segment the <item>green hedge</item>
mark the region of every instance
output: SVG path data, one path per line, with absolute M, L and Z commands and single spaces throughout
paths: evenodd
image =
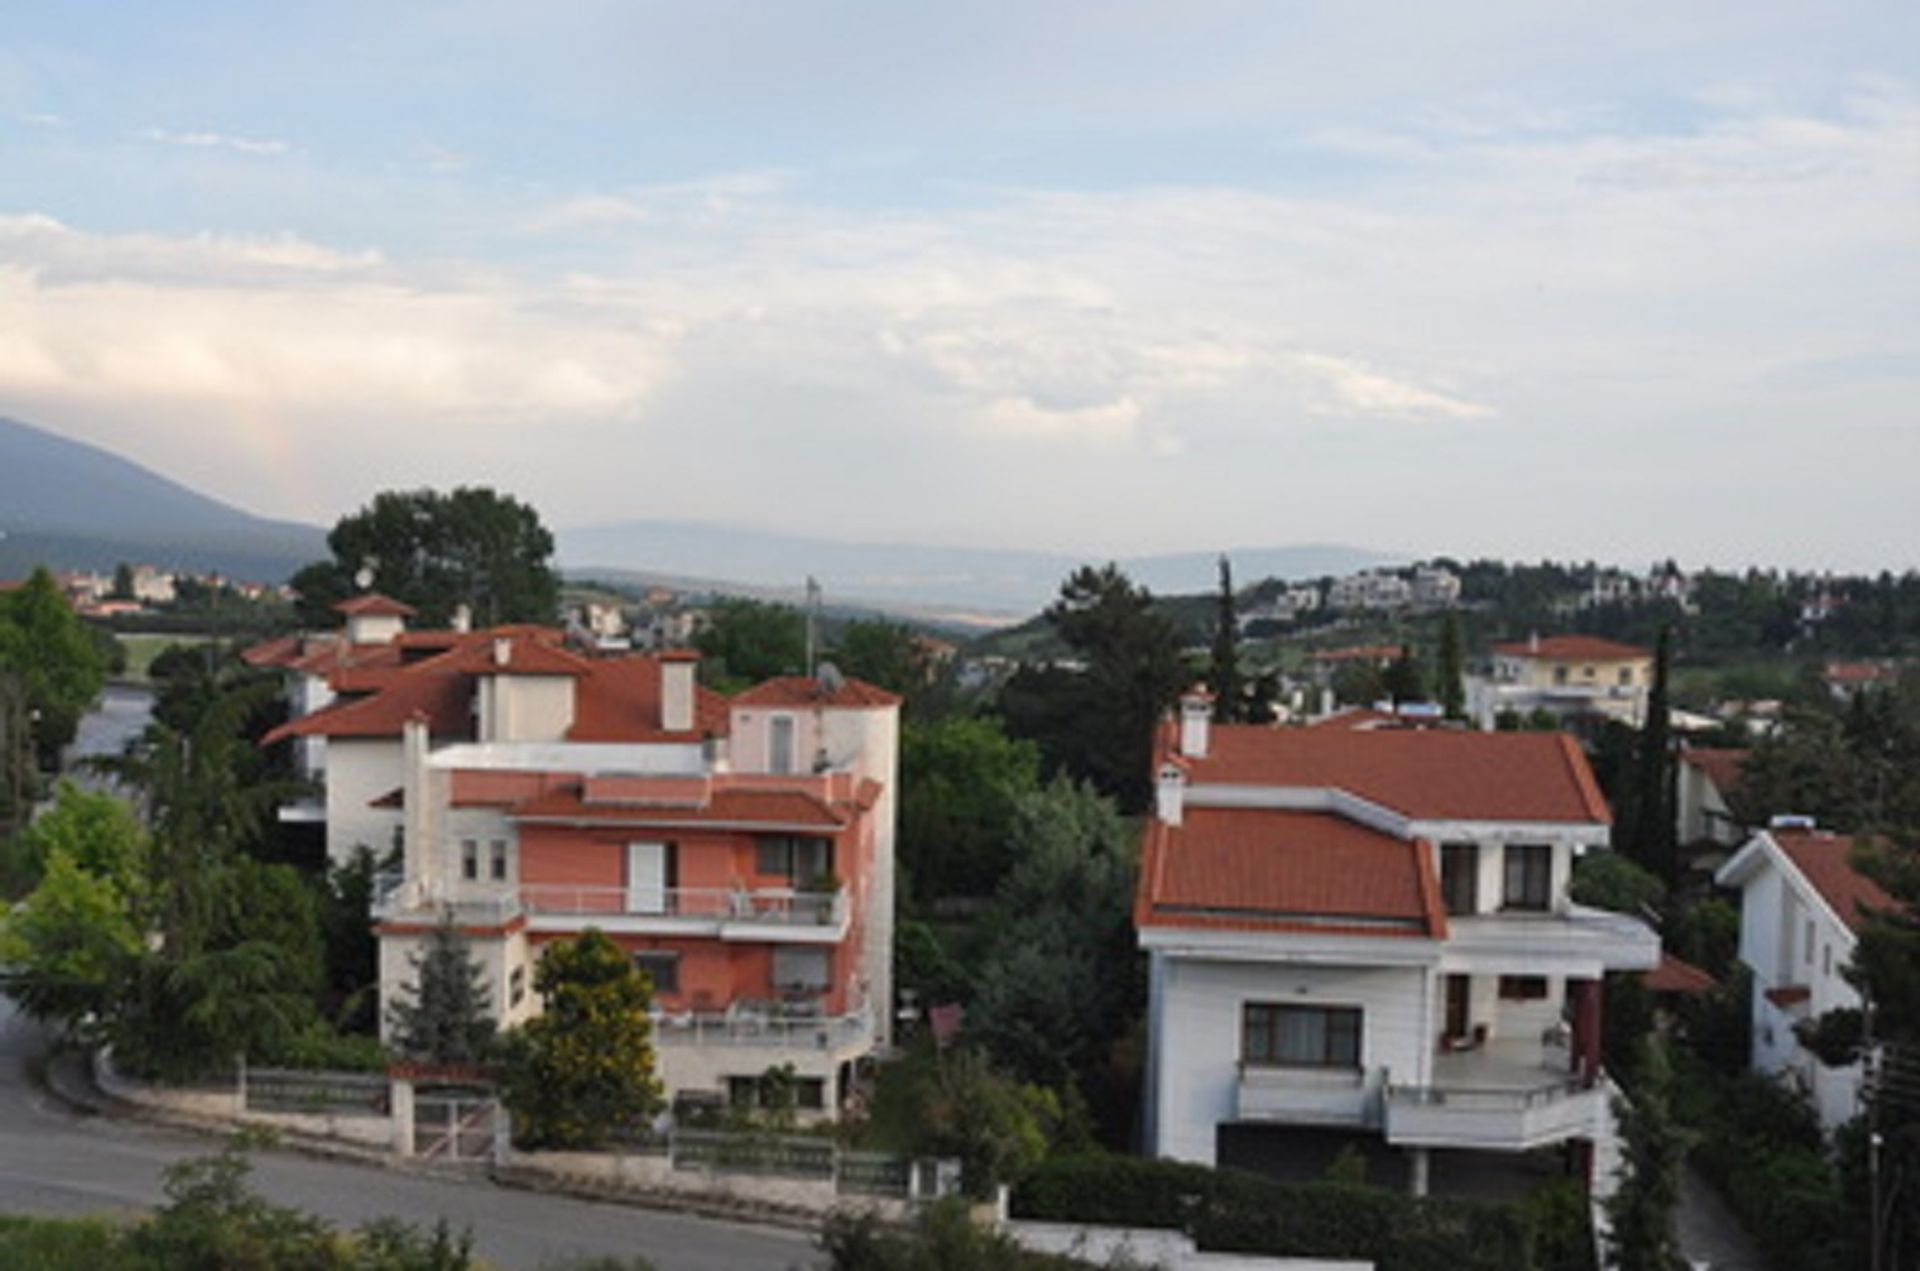
M 1329 1182 L 1284 1184 L 1255 1175 L 1187 1164 L 1113 1156 L 1088 1156 L 1048 1160 L 1030 1173 L 1012 1193 L 1015 1216 L 1043 1221 L 1180 1229 L 1204 1251 L 1279 1256 L 1367 1259 L 1381 1271 L 1529 1271 L 1534 1265 L 1530 1224 L 1517 1208 L 1434 1198 L 1418 1199 L 1377 1188 Z

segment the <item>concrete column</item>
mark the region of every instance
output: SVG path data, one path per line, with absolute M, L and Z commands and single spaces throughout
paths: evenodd
M 409 1080 L 395 1077 L 390 1079 L 390 1110 L 391 1146 L 395 1154 L 405 1157 L 413 1155 L 415 1111 L 413 1083 Z
M 1425 1147 L 1410 1149 L 1410 1193 L 1416 1197 L 1424 1197 L 1429 1194 L 1430 1180 L 1430 1150 Z

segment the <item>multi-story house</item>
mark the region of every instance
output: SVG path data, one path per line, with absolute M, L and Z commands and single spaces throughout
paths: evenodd
M 1818 831 L 1807 817 L 1777 817 L 1768 828 L 1757 832 L 1715 873 L 1718 884 L 1742 892 L 1739 957 L 1752 973 L 1752 1068 L 1784 1079 L 1808 1096 L 1824 1127 L 1831 1129 L 1859 1113 L 1860 1064 L 1829 1068 L 1800 1043 L 1797 1027 L 1832 1010 L 1860 1008 L 1860 995 L 1842 972 L 1851 960 L 1867 909 L 1896 909 L 1896 900 L 1849 862 L 1852 838 Z
M 290 667 L 298 684 L 320 671 L 333 694 L 267 738 L 323 741 L 327 841 L 335 855 L 363 846 L 391 855 L 374 903 L 382 1002 L 413 991 L 415 954 L 437 923 L 454 920 L 483 970 L 490 1011 L 508 1026 L 539 1012 L 532 977 L 543 946 L 596 927 L 626 950 L 654 981 L 659 1070 L 670 1095 L 747 1098 L 767 1067 L 793 1064 L 803 1107 L 832 1109 L 846 1093 L 854 1065 L 886 1042 L 890 1011 L 898 698 L 835 673 L 775 679 L 727 699 L 697 685 L 694 653 L 595 655 L 564 648 L 558 632 L 536 627 L 410 633 L 394 603 L 364 597 L 351 604 L 347 636 L 316 651 L 257 651 L 256 660 Z
M 1676 780 L 1676 810 L 1678 843 L 1686 845 L 1708 842 L 1729 847 L 1739 843 L 1745 833 L 1729 802 L 1750 752 L 1744 749 L 1687 746 L 1680 751 Z
M 1647 649 L 1585 635 L 1533 636 L 1526 641 L 1493 646 L 1490 674 L 1468 678 L 1469 710 L 1483 729 L 1493 727 L 1499 715 L 1509 711 L 1523 716 L 1541 709 L 1565 721 L 1611 719 L 1637 726 L 1641 721 L 1652 676 L 1653 654 Z
M 1458 604 L 1462 590 L 1462 580 L 1456 573 L 1441 566 L 1421 565 L 1414 569 L 1411 580 L 1411 601 L 1415 607 L 1430 609 L 1450 608 Z
M 1334 580 L 1328 588 L 1324 605 L 1329 609 L 1343 611 L 1405 608 L 1413 602 L 1413 586 L 1390 568 L 1365 571 Z
M 1609 970 L 1650 970 L 1660 959 L 1657 937 L 1638 919 L 1571 904 L 1566 893 L 1575 855 L 1607 840 L 1609 813 L 1579 748 L 1565 735 L 1377 727 L 1279 728 L 1211 725 L 1204 695 L 1189 696 L 1156 739 L 1157 804 L 1146 828 L 1134 922 L 1151 966 L 1146 1148 L 1152 1155 L 1212 1163 L 1268 1133 L 1330 1128 L 1405 1151 L 1412 1187 L 1425 1191 L 1434 1150 L 1521 1152 L 1575 1142 L 1586 1156 L 1612 1132 L 1600 1073 L 1601 977 Z

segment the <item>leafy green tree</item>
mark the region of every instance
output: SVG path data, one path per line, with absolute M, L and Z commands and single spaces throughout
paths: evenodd
M 27 1014 L 87 1040 L 97 1040 L 97 1021 L 112 1011 L 124 986 L 126 971 L 142 952 L 141 932 L 133 918 L 130 900 L 116 880 L 84 870 L 64 849 L 55 849 L 45 858 L 44 876 L 30 896 L 0 919 L 0 969 L 7 991 Z
M 393 1046 L 402 1056 L 419 1063 L 439 1065 L 474 1064 L 486 1059 L 491 1051 L 497 1027 L 487 1008 L 487 991 L 484 972 L 471 955 L 450 914 L 437 925 L 422 951 L 412 958 L 415 979 L 411 995 L 389 1003 L 388 1012 L 393 1028 Z
M 612 1133 L 644 1124 L 662 1105 L 661 1084 L 656 1076 L 650 1017 L 651 989 L 646 977 L 614 943 L 595 928 L 576 939 L 550 944 L 536 969 L 535 986 L 544 999 L 544 1013 L 506 1035 L 508 1049 L 502 1077 L 502 1095 L 513 1116 L 517 1140 L 529 1146 L 588 1148 L 602 1145 Z
M 1179 633 L 1169 620 L 1154 609 L 1151 593 L 1131 582 L 1115 565 L 1079 568 L 1063 583 L 1059 598 L 1044 614 L 1079 665 L 1020 671 L 1003 688 L 998 709 L 1011 734 L 1037 741 L 1052 771 L 1062 770 L 1090 781 L 1132 811 L 1143 809 L 1148 802 L 1153 729 L 1190 678 L 1180 655 Z
M 50 770 L 57 767 L 59 751 L 73 740 L 80 719 L 104 685 L 105 663 L 99 648 L 46 569 L 37 567 L 21 587 L 0 595 L 0 669 L 18 676 L 40 765 Z
M 1589 851 L 1576 863 L 1569 891 L 1570 897 L 1577 903 L 1639 916 L 1659 912 L 1666 898 L 1666 888 L 1660 877 L 1613 851 Z
M 1436 655 L 1435 676 L 1435 695 L 1448 719 L 1461 720 L 1466 719 L 1466 704 L 1464 678 L 1464 645 L 1459 616 L 1450 610 L 1443 619 Z
M 957 717 L 936 721 L 909 721 L 901 731 L 898 853 L 913 903 L 923 906 L 944 896 L 989 896 L 1014 859 L 1010 834 L 1016 799 L 1040 787 L 1040 754 L 1033 742 L 1008 737 L 996 720 L 982 717 Z
M 135 599 L 135 589 L 134 572 L 130 564 L 123 561 L 115 566 L 109 598 L 122 601 L 130 601 Z
M 1208 687 L 1214 694 L 1214 721 L 1221 723 L 1245 722 L 1246 704 L 1243 700 L 1242 678 L 1237 657 L 1238 629 L 1230 562 L 1224 554 L 1218 560 L 1219 580 L 1212 651 L 1208 674 Z
M 702 656 L 699 670 L 703 681 L 715 689 L 734 690 L 777 676 L 805 673 L 806 621 L 803 614 L 790 606 L 741 598 L 729 598 L 719 601 L 708 610 L 708 623 L 695 635 L 695 644 Z
M 143 866 L 147 848 L 145 834 L 125 801 L 111 794 L 87 790 L 67 780 L 58 785 L 54 805 L 36 818 L 6 846 L 10 891 L 30 890 L 39 880 L 47 860 L 63 851 L 77 867 L 105 879 L 133 879 Z
M 940 1054 L 920 1109 L 921 1149 L 930 1155 L 958 1157 L 962 1168 L 962 1186 L 969 1195 L 982 1200 L 991 1196 L 995 1185 L 1013 1181 L 1044 1157 L 1048 1149 L 1046 1120 L 1059 1118 L 1057 1099 L 1050 1104 L 1047 1093 L 1033 1086 L 1023 1087 L 996 1073 L 984 1056 L 965 1046 Z
M 310 625 L 332 625 L 332 606 L 360 590 L 355 577 L 364 569 L 371 571 L 371 589 L 416 606 L 427 624 L 445 624 L 460 604 L 468 605 L 477 623 L 552 622 L 558 611 L 559 577 L 550 564 L 554 542 L 534 508 L 486 487 L 459 487 L 447 494 L 431 489 L 380 492 L 369 505 L 341 519 L 327 537 L 332 559 L 305 566 L 291 581 L 300 598 L 300 617 Z
M 1387 695 L 1396 704 L 1425 701 L 1426 697 L 1426 688 L 1424 675 L 1411 647 L 1407 646 L 1402 649 L 1401 655 L 1388 666 L 1383 674 L 1382 685 Z
M 1644 1039 L 1638 1077 L 1631 1096 L 1615 1099 L 1623 1162 L 1623 1177 L 1616 1194 L 1606 1202 L 1612 1225 L 1610 1244 L 1615 1263 L 1623 1271 L 1684 1271 L 1688 1264 L 1680 1255 L 1674 1227 L 1674 1211 L 1679 1201 L 1680 1169 L 1686 1153 L 1686 1137 L 1674 1119 L 1670 1106 L 1672 1081 L 1671 1066 L 1664 1046 L 1654 1035 Z
M 839 669 L 846 674 L 903 696 L 909 696 L 926 686 L 929 669 L 914 633 L 903 625 L 880 620 L 849 622 L 840 632 L 832 656 Z
M 1334 674 L 1331 686 L 1337 703 L 1352 706 L 1370 706 L 1389 698 L 1390 694 L 1383 669 L 1368 660 L 1356 660 L 1343 664 Z

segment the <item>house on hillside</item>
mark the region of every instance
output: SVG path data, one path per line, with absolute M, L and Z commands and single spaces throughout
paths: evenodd
M 1684 845 L 1711 843 L 1729 847 L 1739 844 L 1746 834 L 1731 809 L 1728 799 L 1740 780 L 1741 769 L 1751 752 L 1745 749 L 1685 746 L 1679 753 L 1679 764 L 1676 776 L 1676 808 L 1678 841 Z
M 1739 957 L 1752 973 L 1752 1068 L 1787 1081 L 1809 1097 L 1823 1127 L 1831 1129 L 1853 1118 L 1860 1109 L 1861 1066 L 1827 1067 L 1801 1043 L 1796 1028 L 1832 1010 L 1860 1008 L 1860 995 L 1842 974 L 1851 959 L 1868 909 L 1895 909 L 1897 901 L 1850 863 L 1851 837 L 1816 830 L 1807 818 L 1777 817 L 1769 827 L 1756 833 L 1715 874 L 1719 884 L 1742 892 Z
M 1584 635 L 1533 636 L 1526 641 L 1495 645 L 1488 674 L 1466 677 L 1469 712 L 1481 728 L 1492 728 L 1502 713 L 1524 716 L 1542 710 L 1568 724 L 1612 719 L 1636 727 L 1641 723 L 1654 670 L 1651 650 Z
M 362 846 L 393 855 L 373 901 L 383 1003 L 411 991 L 413 957 L 436 924 L 451 915 L 483 968 L 491 1011 L 509 1026 L 539 1012 L 532 974 L 544 945 L 597 927 L 653 977 L 660 1072 L 670 1095 L 749 1100 L 768 1066 L 794 1064 L 803 1108 L 833 1110 L 846 1095 L 855 1065 L 887 1042 L 890 1018 L 899 698 L 835 673 L 772 680 L 727 699 L 698 686 L 694 653 L 608 655 L 566 648 L 556 630 L 530 626 L 411 633 L 401 606 L 374 596 L 348 601 L 346 633 L 318 648 L 260 646 L 255 662 L 286 667 L 302 700 L 317 703 L 268 736 L 267 742 L 320 742 L 328 854 L 340 860 Z
M 1566 891 L 1576 854 L 1607 841 L 1610 815 L 1579 747 L 1567 735 L 1386 727 L 1283 729 L 1211 723 L 1204 695 L 1189 695 L 1155 740 L 1156 804 L 1146 826 L 1134 921 L 1151 970 L 1145 1146 L 1152 1156 L 1240 1166 L 1295 1157 L 1301 1132 L 1363 1144 L 1402 1163 L 1416 1193 L 1477 1153 L 1510 1158 L 1559 1147 L 1590 1164 L 1610 1150 L 1611 1124 L 1600 1064 L 1601 977 L 1610 970 L 1652 970 L 1661 956 L 1656 935 L 1638 919 L 1571 904 Z

